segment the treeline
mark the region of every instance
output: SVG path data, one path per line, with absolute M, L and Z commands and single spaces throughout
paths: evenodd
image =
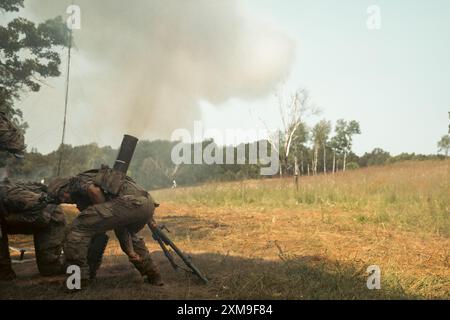
M 141 185 L 149 189 L 154 189 L 168 187 L 173 185 L 173 180 L 176 180 L 177 185 L 190 185 L 208 181 L 225 181 L 255 177 L 259 176 L 259 165 L 242 165 L 234 164 L 228 165 L 187 164 L 175 165 L 172 161 L 171 156 L 172 148 L 180 142 L 158 140 L 154 141 L 139 141 L 128 174 L 132 177 Z M 48 181 L 57 175 L 57 166 L 61 151 L 62 153 L 61 176 L 74 175 L 83 171 L 99 167 L 103 164 L 112 166 L 119 150 L 108 147 L 101 147 L 93 143 L 88 145 L 76 146 L 65 145 L 57 151 L 44 155 L 34 150 L 26 154 L 23 159 L 16 159 L 3 153 L 0 158 L 1 178 L 8 177 L 19 180 Z M 202 143 L 202 149 L 214 142 L 209 140 Z M 247 143 L 245 157 L 248 164 L 248 145 Z M 234 150 L 237 155 L 237 146 Z M 193 150 L 194 145 L 190 145 Z
M 234 180 L 268 178 L 260 175 L 261 164 L 249 164 L 248 157 L 250 144 L 240 145 L 245 148 L 246 164 L 182 164 L 178 166 L 173 163 L 171 157 L 172 148 L 179 142 L 158 140 L 139 142 L 128 173 L 140 184 L 150 190 L 172 186 L 174 179 L 178 185 L 192 185 L 209 181 L 230 181 Z M 100 147 L 94 144 L 73 147 L 67 144 L 60 149 L 45 156 L 34 150 L 26 154 L 25 158 L 20 160 L 10 158 L 5 155 L 0 160 L 3 168 L 2 177 L 8 176 L 14 179 L 39 181 L 43 180 L 47 181 L 56 175 L 56 170 L 60 152 L 63 152 L 61 176 L 73 175 L 83 171 L 98 167 L 102 164 L 112 165 L 117 154 L 117 150 L 110 147 Z M 289 156 L 296 154 L 300 158 L 299 169 L 303 175 L 323 173 L 327 167 L 329 174 L 334 164 L 336 172 L 343 170 L 344 160 L 342 156 L 337 157 L 331 147 L 318 155 L 313 144 L 312 148 L 304 146 L 301 150 L 298 149 Z M 415 160 L 442 159 L 446 156 L 409 154 L 405 153 L 396 156 L 392 156 L 382 149 L 377 148 L 370 152 L 360 157 L 349 151 L 345 158 L 347 169 L 377 165 L 382 165 L 399 161 Z M 294 167 L 289 160 L 283 174 L 290 175 L 294 173 Z M 202 149 L 214 142 L 211 139 L 202 143 Z M 232 149 L 237 156 L 237 146 Z M 192 150 L 195 145 L 191 145 Z

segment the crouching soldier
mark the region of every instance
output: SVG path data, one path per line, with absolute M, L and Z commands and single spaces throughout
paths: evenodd
M 63 272 L 61 255 L 62 251 L 62 242 L 64 238 L 64 232 L 66 223 L 64 214 L 61 209 L 57 204 L 52 204 L 47 195 L 45 185 L 37 183 L 13 183 L 6 179 L 0 183 L 0 218 L 1 222 L 0 255 L 0 280 L 12 280 L 16 276 L 12 268 L 8 242 L 8 234 L 32 234 L 34 237 L 34 241 L 36 260 L 40 274 L 44 276 L 50 276 L 64 273 Z
M 93 266 L 90 260 L 90 247 L 100 237 L 105 237 L 105 233 L 110 230 L 114 230 L 115 234 L 119 241 L 122 251 L 128 256 L 129 260 L 140 273 L 152 285 L 163 285 L 159 270 L 152 260 L 144 241 L 137 234 L 147 224 L 152 220 L 155 208 L 154 201 L 146 190 L 137 185 L 129 176 L 120 177 L 110 168 L 104 166 L 100 169 L 88 171 L 69 178 L 60 178 L 51 182 L 49 186 L 49 195 L 63 203 L 75 203 L 81 212 L 68 228 L 67 236 L 64 242 L 64 251 L 67 265 L 76 265 L 80 267 L 82 283 L 86 283 L 95 276 L 99 264 Z

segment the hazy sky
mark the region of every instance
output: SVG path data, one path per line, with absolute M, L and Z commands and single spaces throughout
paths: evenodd
M 332 120 L 342 118 L 359 120 L 363 134 L 355 138 L 354 149 L 359 154 L 379 146 L 395 154 L 402 152 L 435 153 L 437 140 L 447 132 L 449 122 L 447 114 L 450 108 L 450 1 L 391 1 L 345 1 L 247 0 L 249 7 L 276 21 L 297 43 L 297 58 L 287 82 L 289 87 L 304 86 L 310 90 L 312 98 L 323 110 L 322 117 Z M 233 101 L 229 107 L 216 112 L 210 107 L 204 119 L 213 126 L 218 126 L 230 117 L 234 117 L 236 125 L 244 126 L 250 119 L 242 115 L 242 101 Z M 366 26 L 367 6 L 377 4 L 381 10 L 381 30 L 369 31 Z M 249 104 L 248 108 L 261 111 L 263 117 L 269 120 L 277 116 L 274 98 Z
M 187 48 L 196 54 L 203 52 L 208 63 L 199 66 L 206 69 L 199 78 L 190 62 L 188 72 L 181 72 L 183 83 L 192 83 L 167 111 L 183 114 L 185 106 L 180 105 L 187 97 L 189 102 L 200 106 L 197 111 L 191 112 L 186 127 L 192 130 L 191 120 L 204 120 L 204 126 L 219 129 L 261 127 L 261 118 L 272 128 L 281 125 L 274 93 L 282 79 L 289 90 L 305 86 L 310 92 L 313 100 L 323 111 L 319 117 L 310 119 L 311 124 L 322 118 L 334 121 L 340 118 L 359 120 L 363 134 L 355 138 L 354 151 L 360 154 L 379 146 L 394 154 L 402 152 L 435 153 L 437 140 L 446 133 L 449 121 L 447 114 L 450 108 L 450 2 L 445 0 L 373 1 L 303 1 L 247 0 L 239 2 L 239 18 L 251 24 L 253 20 L 258 29 L 265 30 L 263 36 L 247 27 L 237 28 L 230 34 L 223 30 L 218 31 L 219 41 L 212 35 L 210 41 L 220 51 L 220 42 L 233 41 L 227 37 L 240 37 L 243 31 L 250 40 L 258 40 L 250 47 L 236 45 L 242 55 L 231 61 L 226 57 L 208 56 L 209 51 L 201 41 L 202 52 L 188 44 L 180 44 L 180 50 Z M 115 67 L 110 65 L 103 66 L 102 61 L 93 59 L 92 44 L 80 41 L 73 57 L 75 92 L 71 94 L 67 143 L 80 144 L 95 141 L 102 145 L 109 144 L 117 146 L 126 127 L 110 130 L 97 114 L 94 120 L 89 115 L 106 94 L 110 96 L 107 104 L 124 104 L 128 102 L 120 91 L 109 86 L 106 93 L 97 71 Z M 48 80 L 50 86 L 35 94 L 26 95 L 22 103 L 25 119 L 30 125 L 26 138 L 29 146 L 36 147 L 42 152 L 48 152 L 58 147 L 62 120 L 64 78 Z M 366 27 L 367 9 L 371 5 L 377 5 L 381 10 L 381 30 L 370 30 Z M 168 122 L 162 123 L 166 130 L 143 130 L 140 139 L 152 139 L 166 134 L 181 124 Z M 119 75 L 127 73 L 129 68 L 122 67 L 120 72 L 106 74 L 104 81 L 125 82 Z M 137 115 L 144 119 L 164 109 L 152 109 L 151 105 L 146 112 Z M 170 70 L 162 90 L 170 90 L 172 78 Z M 141 67 L 133 67 L 133 76 L 143 67 L 143 72 L 152 72 L 139 62 Z M 229 15 L 224 17 L 222 27 L 235 15 L 231 8 Z M 212 24 L 210 32 L 215 30 L 216 22 L 206 21 L 199 29 Z M 95 55 L 108 54 L 108 42 Z M 113 49 L 116 53 L 123 35 L 118 35 Z M 82 25 L 83 36 L 96 33 Z M 197 13 L 200 9 L 195 12 L 196 19 L 203 19 L 202 14 L 209 15 L 208 11 Z M 226 91 L 218 90 L 222 74 Z M 179 80 L 180 74 L 173 70 L 172 75 Z M 135 102 L 135 106 L 145 104 L 146 100 Z M 230 66 L 236 66 L 237 71 L 229 72 Z M 153 42 L 152 52 L 158 49 Z M 183 41 L 190 41 L 190 37 L 183 37 Z M 215 78 L 208 83 L 211 73 Z M 192 23 L 187 17 L 184 23 Z M 104 63 L 115 61 L 113 57 Z M 181 85 L 177 81 L 174 90 Z M 255 65 L 247 68 L 256 59 Z M 263 69 L 265 64 L 270 72 Z

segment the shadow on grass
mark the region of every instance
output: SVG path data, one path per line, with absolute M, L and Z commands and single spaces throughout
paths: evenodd
M 99 272 L 98 277 L 87 289 L 77 292 L 68 292 L 64 285 L 65 277 L 42 278 L 38 275 L 35 265 L 31 262 L 26 265 L 14 265 L 18 278 L 11 282 L 0 282 L 0 299 L 414 299 L 419 297 L 405 295 L 400 286 L 382 281 L 382 290 L 368 290 L 366 286 L 367 276 L 363 270 L 351 265 L 346 265 L 317 256 L 303 257 L 283 257 L 277 261 L 270 261 L 210 253 L 192 255 L 193 260 L 198 267 L 205 272 L 210 280 L 209 285 L 203 285 L 192 276 L 180 270 L 173 270 L 161 252 L 157 251 L 153 255 L 162 272 L 166 285 L 162 287 L 154 287 L 145 283 L 137 272 L 132 267 L 124 256 L 108 256 Z
M 173 240 L 180 239 L 185 239 L 188 237 L 191 239 L 202 239 L 206 237 L 213 231 L 219 228 L 226 228 L 230 227 L 227 224 L 219 223 L 213 220 L 203 219 L 197 217 L 191 216 L 180 216 L 171 215 L 167 216 L 158 217 L 158 224 L 163 224 L 169 229 L 173 236 Z

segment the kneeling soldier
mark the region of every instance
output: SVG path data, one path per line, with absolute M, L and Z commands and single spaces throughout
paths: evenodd
M 64 214 L 59 206 L 51 203 L 47 196 L 45 185 L 36 183 L 13 183 L 6 179 L 0 184 L 0 208 L 1 230 L 2 232 L 0 242 L 0 280 L 13 280 L 16 276 L 11 265 L 11 261 L 8 243 L 8 234 L 32 234 L 34 237 L 34 242 L 37 266 L 41 275 L 50 276 L 63 273 L 61 257 L 62 249 L 62 244 L 64 237 L 64 231 L 66 223 Z
M 163 285 L 159 270 L 152 260 L 144 241 L 137 234 L 153 217 L 155 206 L 154 202 L 148 192 L 139 186 L 128 176 L 117 179 L 112 169 L 105 166 L 98 170 L 91 170 L 70 178 L 59 178 L 50 183 L 49 190 L 50 195 L 62 203 L 75 203 L 81 212 L 68 228 L 68 232 L 64 244 L 64 251 L 67 265 L 76 265 L 80 267 L 82 281 L 85 283 L 96 275 L 96 270 L 92 270 L 92 265 L 88 258 L 91 245 L 97 237 L 102 236 L 109 230 L 114 230 L 123 251 L 128 256 L 129 260 L 142 275 L 147 277 L 149 283 L 155 285 Z M 109 192 L 111 183 L 115 184 L 114 189 L 118 191 L 114 193 Z

